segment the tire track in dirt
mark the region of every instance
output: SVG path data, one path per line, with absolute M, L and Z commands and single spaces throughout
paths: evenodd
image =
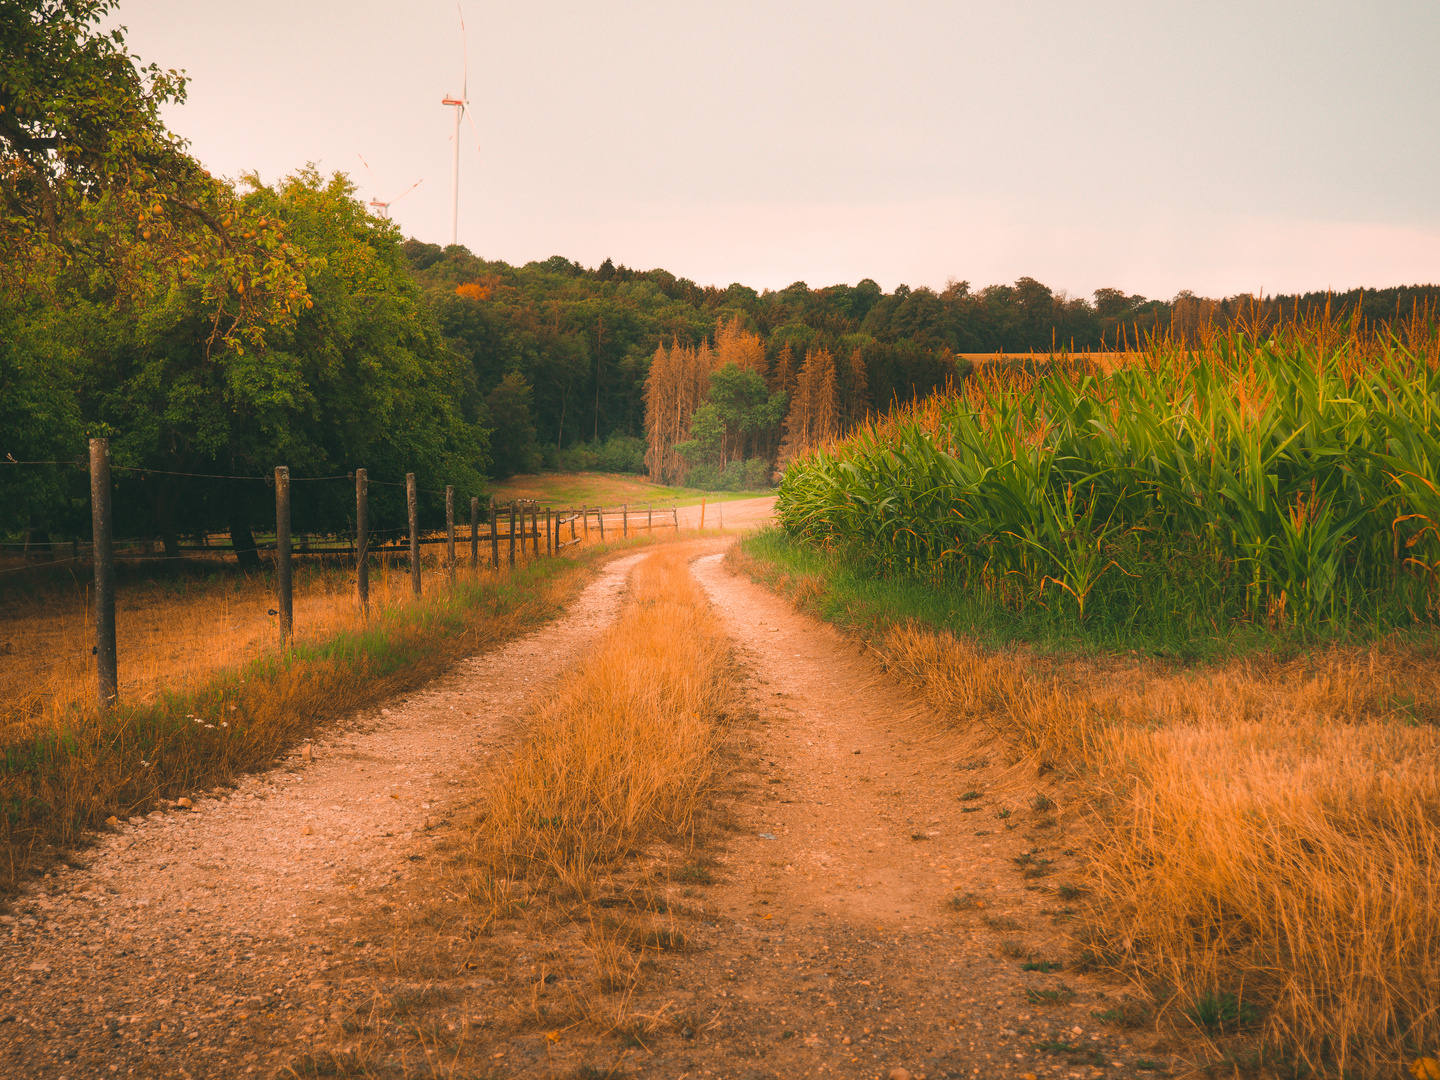
M 334 1029 L 367 983 L 344 975 L 345 963 L 375 951 L 374 943 L 347 938 L 346 925 L 378 906 L 424 872 L 430 828 L 466 794 L 454 786 L 513 735 L 516 718 L 616 619 L 629 569 L 647 554 L 642 552 L 612 560 L 558 621 L 460 664 L 422 691 L 355 716 L 346 729 L 321 737 L 310 761 L 298 752 L 272 772 L 239 778 L 237 787 L 196 796 L 194 810 L 170 809 L 132 820 L 23 892 L 0 918 L 0 1078 L 263 1076 Z
M 1168 1048 L 1150 1035 L 1108 1028 L 1092 1015 L 1116 1004 L 1117 988 L 1076 972 L 1023 971 L 1022 960 L 1063 962 L 1065 906 L 1052 888 L 1074 860 L 1061 831 L 1028 808 L 1023 788 L 986 789 L 1004 771 L 998 755 L 941 726 L 869 657 L 830 626 L 795 611 L 776 595 L 730 573 L 713 554 L 697 559 L 693 568 L 737 644 L 748 705 L 759 717 L 754 735 L 755 773 L 732 809 L 738 828 L 720 862 L 722 881 L 705 894 L 717 916 L 713 930 L 699 934 L 700 951 L 676 959 L 670 1000 L 701 1029 L 699 1040 L 654 1064 L 657 1075 L 885 1077 L 902 1068 L 915 1077 L 1130 1077 L 1168 1068 Z

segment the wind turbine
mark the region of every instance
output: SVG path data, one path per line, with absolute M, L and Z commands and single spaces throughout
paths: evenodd
M 457 3 L 462 39 L 462 92 L 458 99 L 447 95 L 442 99 L 442 104 L 455 108 L 453 138 L 454 146 L 454 157 L 452 183 L 452 227 L 451 246 L 458 244 L 458 204 L 460 149 L 459 134 L 462 115 L 468 120 L 476 139 L 478 152 L 479 135 L 472 118 L 468 115 L 468 47 L 463 19 L 463 11 Z
M 418 180 L 398 196 L 387 201 L 381 199 L 377 197 L 370 200 L 368 205 L 377 210 L 382 218 L 389 219 L 389 208 L 392 204 L 411 192 L 423 182 L 423 178 Z M 378 194 L 380 186 L 373 172 L 361 154 L 357 154 L 371 179 L 372 185 Z

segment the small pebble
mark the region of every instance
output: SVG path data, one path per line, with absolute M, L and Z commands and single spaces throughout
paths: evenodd
M 194 805 L 192 800 L 185 797 L 183 797 L 177 800 L 176 805 L 178 808 L 187 809 L 191 809 Z
M 912 1080 L 910 1071 L 902 1067 L 896 1067 L 888 1074 L 889 1080 Z

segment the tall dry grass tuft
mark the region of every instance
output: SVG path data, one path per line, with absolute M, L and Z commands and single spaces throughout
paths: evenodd
M 727 641 L 699 588 L 687 573 L 685 552 L 661 552 L 640 563 L 632 573 L 628 604 L 614 627 L 529 722 L 522 747 L 484 801 L 476 838 L 482 864 L 496 873 L 522 878 L 552 876 L 582 898 L 588 895 L 596 873 L 638 845 L 657 839 L 686 847 L 693 839 L 702 805 L 715 782 L 730 659 Z
M 1350 724 L 1268 716 L 1249 721 L 1236 717 L 1145 731 L 1127 727 L 1113 733 L 1097 763 L 1097 775 L 1117 789 L 1105 816 L 1092 875 L 1096 899 L 1095 937 L 1120 963 L 1175 986 L 1198 1019 L 1200 1000 L 1247 1002 L 1266 1037 L 1320 1072 L 1379 1076 L 1440 1045 L 1440 781 L 1440 739 L 1433 728 L 1408 729 L 1381 722 Z
M 685 862 L 710 823 L 710 804 L 722 776 L 725 709 L 732 694 L 729 643 L 687 567 L 684 549 L 654 553 L 632 571 L 627 602 L 617 622 L 529 720 L 522 741 L 482 798 L 474 832 L 455 862 L 455 890 L 470 901 L 472 937 L 502 918 L 538 919 L 549 939 L 556 921 L 578 924 L 586 955 L 583 979 L 568 990 L 567 1022 L 642 1040 L 668 1020 L 636 1011 L 636 995 L 657 954 L 688 946 L 682 920 L 695 913 L 671 893 L 669 870 Z M 651 856 L 642 867 L 632 856 L 642 851 Z
M 981 723 L 1041 766 L 1056 768 L 1093 824 L 1088 940 L 1098 952 L 1124 971 L 1142 976 L 1210 1034 L 1232 1034 L 1240 1021 L 1319 1072 L 1374 1076 L 1440 1044 L 1440 729 L 1419 703 L 1437 700 L 1440 674 L 1432 658 L 1404 649 L 1334 650 L 1302 663 L 1250 661 L 1207 672 L 1171 673 L 1136 664 L 1126 671 L 1085 675 L 1017 653 L 990 653 L 952 635 L 912 626 L 887 629 L 876 646 L 881 655 L 956 724 Z M 1216 1021 L 1230 1002 L 1231 1031 Z

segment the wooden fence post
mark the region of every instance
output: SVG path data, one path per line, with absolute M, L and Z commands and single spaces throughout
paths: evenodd
M 628 538 L 628 504 L 622 504 L 622 538 Z
M 588 506 L 583 506 L 581 511 L 583 519 L 582 523 L 583 527 L 583 537 L 588 540 L 589 534 L 589 526 L 588 524 L 589 510 Z
M 489 504 L 489 520 L 491 547 L 491 564 L 492 570 L 499 570 L 499 554 L 497 512 L 495 500 L 492 494 Z
M 516 521 L 516 503 L 512 500 L 509 510 L 509 568 L 513 570 L 515 565 Z
M 535 558 L 538 558 L 540 554 L 540 530 L 538 518 L 538 502 L 532 502 L 531 511 L 532 535 L 532 553 Z
M 406 473 L 406 486 L 412 585 L 412 592 L 416 598 L 420 597 L 422 590 L 419 537 L 418 532 L 418 492 L 414 473 Z
M 446 514 L 446 543 L 448 575 L 450 588 L 453 593 L 456 586 L 455 529 L 454 518 L 454 490 L 453 485 L 446 485 L 445 492 Z
M 706 502 L 704 498 L 702 498 L 701 514 L 700 519 L 699 528 L 703 530 L 705 521 L 705 516 Z
M 362 614 L 368 613 L 368 469 L 359 468 L 355 471 L 357 516 L 356 521 L 357 597 Z
M 95 591 L 94 620 L 98 708 L 102 716 L 114 705 L 118 692 L 117 641 L 116 637 L 111 489 L 109 446 L 107 438 L 91 438 L 89 442 L 90 472 L 92 508 L 92 539 Z
M 547 556 L 553 556 L 557 550 L 555 542 L 558 541 L 558 536 L 552 536 L 552 512 L 551 508 L 547 507 L 546 512 L 546 550 Z
M 275 473 L 277 532 L 276 551 L 278 616 L 282 646 L 292 637 L 293 626 L 293 610 L 290 514 L 290 494 L 288 466 L 276 466 Z
M 470 540 L 471 554 L 470 564 L 473 571 L 478 569 L 478 497 L 472 497 L 470 501 L 471 541 Z
M 647 533 L 653 531 L 653 504 L 647 503 Z
M 603 511 L 603 507 L 597 507 L 597 521 L 599 528 L 600 538 L 603 543 L 605 537 L 604 530 Z
M 672 519 L 675 530 L 678 536 L 678 508 L 672 506 Z
M 572 508 L 569 512 L 569 521 L 571 536 L 571 540 L 574 541 L 577 537 L 575 521 L 575 513 Z

